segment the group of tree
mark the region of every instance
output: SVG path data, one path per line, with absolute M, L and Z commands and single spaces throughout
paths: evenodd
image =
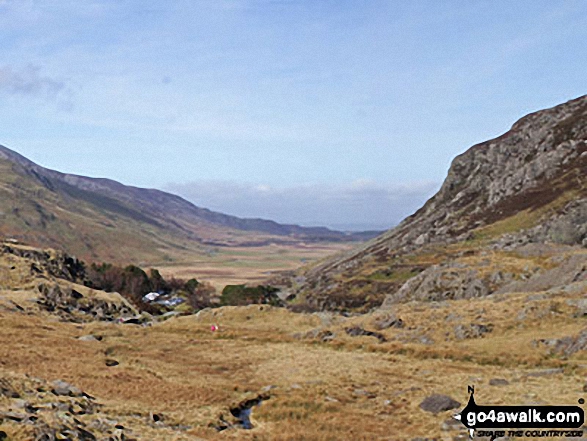
M 259 285 L 255 287 L 249 287 L 245 285 L 227 285 L 223 290 L 220 299 L 220 306 L 243 306 L 251 304 L 268 304 L 272 306 L 285 306 L 277 294 L 280 291 L 274 287 L 266 285 Z
M 274 306 L 285 306 L 277 294 L 279 290 L 271 286 L 263 285 L 252 287 L 244 285 L 227 285 L 223 290 L 219 298 L 216 298 L 216 291 L 211 284 L 199 281 L 193 278 L 188 280 L 173 277 L 165 279 L 157 269 L 149 269 L 148 272 L 137 266 L 133 265 L 122 267 L 107 263 L 97 264 L 93 263 L 85 270 L 85 284 L 90 287 L 109 292 L 118 292 L 141 310 L 156 314 L 165 311 L 165 307 L 155 303 L 143 300 L 145 295 L 152 292 L 156 292 L 161 295 L 172 295 L 184 298 L 187 303 L 194 311 L 213 306 L 242 306 L 252 304 L 266 304 Z
M 210 307 L 216 290 L 210 284 L 193 279 L 185 280 L 173 277 L 166 280 L 157 269 L 150 269 L 148 273 L 138 266 L 132 265 L 121 267 L 108 263 L 97 264 L 93 262 L 86 272 L 86 284 L 91 287 L 109 292 L 118 292 L 142 310 L 150 312 L 160 312 L 161 308 L 156 305 L 143 301 L 143 297 L 150 292 L 156 292 L 162 295 L 173 294 L 183 297 L 194 310 Z

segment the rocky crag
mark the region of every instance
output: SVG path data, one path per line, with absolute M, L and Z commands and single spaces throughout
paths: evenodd
M 518 290 L 523 289 L 520 282 L 552 279 L 550 271 L 561 266 L 569 280 L 586 278 L 587 255 L 579 250 L 587 248 L 587 95 L 555 107 L 525 116 L 517 122 L 502 136 L 474 146 L 454 159 L 442 187 L 424 206 L 393 229 L 353 251 L 336 257 L 295 275 L 286 292 L 298 307 L 364 311 L 379 306 L 385 299 L 385 305 L 413 300 L 469 297 L 487 295 L 509 286 Z
M 26 246 L 5 243 L 0 245 L 0 308 L 32 315 L 47 314 L 58 317 L 64 321 L 80 323 L 95 321 L 122 321 L 140 317 L 136 308 L 118 293 L 109 293 L 84 286 L 85 272 L 83 262 L 60 251 L 50 250 L 41 250 Z

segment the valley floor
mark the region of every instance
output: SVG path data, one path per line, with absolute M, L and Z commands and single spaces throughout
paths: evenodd
M 302 266 L 318 261 L 339 252 L 348 250 L 357 244 L 356 242 L 340 243 L 332 243 L 325 242 L 305 244 L 273 244 L 260 246 L 238 247 L 210 247 L 206 249 L 198 256 L 191 252 L 182 253 L 176 252 L 172 261 L 158 261 L 142 262 L 141 266 L 158 268 L 165 277 L 171 276 L 187 279 L 194 277 L 199 280 L 209 282 L 220 291 L 228 284 L 259 284 L 264 282 L 274 274 L 284 271 L 298 269 Z
M 411 440 L 419 439 L 466 440 L 466 430 L 450 417 L 467 403 L 467 386 L 475 385 L 477 404 L 575 404 L 586 395 L 587 355 L 579 333 L 585 328 L 587 285 L 583 282 L 546 292 L 497 295 L 478 299 L 398 305 L 392 312 L 380 312 L 349 318 L 326 313 L 298 314 L 262 305 L 211 309 L 147 326 L 102 322 L 70 323 L 35 308 L 35 290 L 0 290 L 0 429 L 12 440 L 33 440 L 40 433 L 80 426 L 98 439 L 177 440 L 222 439 L 255 440 Z M 252 430 L 240 429 L 230 411 L 248 399 L 268 398 L 252 410 Z M 463 405 L 433 414 L 418 407 L 431 394 L 449 395 Z M 89 398 L 78 393 L 56 395 L 54 381 L 61 380 L 82 390 Z M 219 332 L 210 331 L 212 324 L 219 325 Z M 373 331 L 374 335 L 362 335 L 360 330 Z

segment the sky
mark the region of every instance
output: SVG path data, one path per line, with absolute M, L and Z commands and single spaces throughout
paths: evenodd
M 239 216 L 268 218 L 282 222 L 347 229 L 386 229 L 414 211 L 439 188 L 454 157 L 471 146 L 506 132 L 520 116 L 585 94 L 587 60 L 587 2 L 580 0 L 443 0 L 353 0 L 181 0 L 165 2 L 146 0 L 0 0 L 0 143 L 51 169 L 88 176 L 112 178 L 126 184 L 172 191 L 201 206 Z

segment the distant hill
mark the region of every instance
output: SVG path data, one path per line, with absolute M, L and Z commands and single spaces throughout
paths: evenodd
M 297 275 L 289 290 L 292 297 L 297 296 L 297 303 L 315 309 L 367 309 L 379 306 L 385 298 L 385 305 L 417 299 L 444 299 L 491 294 L 514 282 L 513 278 L 543 277 L 546 284 L 546 269 L 562 264 L 550 260 L 560 246 L 581 248 L 587 246 L 587 95 L 549 109 L 536 112 L 521 118 L 502 136 L 474 146 L 454 159 L 441 189 L 414 214 L 389 231 L 348 253 L 328 260 Z M 581 270 L 582 261 L 577 257 L 569 269 L 577 279 L 587 277 L 587 270 Z M 564 280 L 570 273 L 564 271 L 550 278 Z
M 0 236 L 15 238 L 34 245 L 63 249 L 87 260 L 107 260 L 117 262 L 130 262 L 165 259 L 171 253 L 196 253 L 205 247 L 230 245 L 249 246 L 273 243 L 293 243 L 327 241 L 331 242 L 364 240 L 374 237 L 377 233 L 344 233 L 320 227 L 302 227 L 295 225 L 285 225 L 262 219 L 244 219 L 215 212 L 194 205 L 178 196 L 158 190 L 133 187 L 108 179 L 98 179 L 62 173 L 44 168 L 4 146 L 0 146 Z

